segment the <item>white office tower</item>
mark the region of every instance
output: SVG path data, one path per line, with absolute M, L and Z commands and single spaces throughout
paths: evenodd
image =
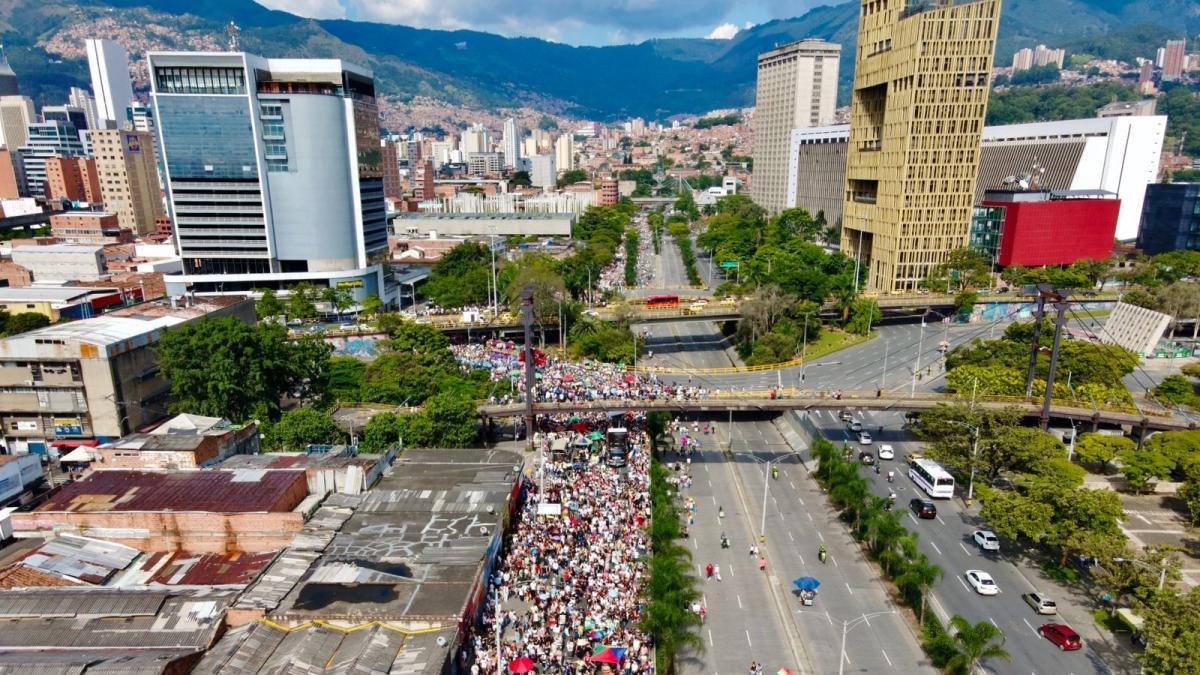
M 115 41 L 99 39 L 86 39 L 86 49 L 96 108 L 97 128 L 124 128 L 127 120 L 126 111 L 134 101 L 129 72 L 127 52 L 121 45 Z
M 505 168 L 512 168 L 519 169 L 521 165 L 521 131 L 514 118 L 508 118 L 505 122 L 503 127 L 502 148 L 504 155 L 504 162 Z
M 71 87 L 69 91 L 68 105 L 82 109 L 84 113 L 86 121 L 86 129 L 94 129 L 98 128 L 97 121 L 97 113 L 95 100 L 91 94 L 86 90 L 78 87 Z
M 386 285 L 381 264 L 387 253 L 387 231 L 379 125 L 372 71 L 337 59 L 271 59 L 239 52 L 153 52 L 148 55 L 154 113 L 165 168 L 168 204 L 183 261 L 183 273 L 165 277 L 168 293 L 239 293 L 262 288 L 287 290 L 300 283 L 348 289 L 358 302 L 375 293 L 387 303 L 395 297 L 395 287 Z
M 556 140 L 554 144 L 554 154 L 556 167 L 558 171 L 569 171 L 575 169 L 574 158 L 574 145 L 572 136 L 569 134 L 562 134 Z
M 557 176 L 555 168 L 555 157 L 551 154 L 545 155 L 535 155 L 530 158 L 530 166 L 531 164 L 530 176 L 532 185 L 545 189 L 553 189 L 556 185 Z
M 469 156 L 474 153 L 483 153 L 488 151 L 488 139 L 486 129 L 480 124 L 476 123 L 470 128 L 464 130 L 462 137 L 462 152 L 464 156 Z

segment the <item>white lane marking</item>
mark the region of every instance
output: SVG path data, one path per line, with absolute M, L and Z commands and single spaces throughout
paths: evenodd
M 707 481 L 710 488 L 714 486 L 712 486 L 712 482 L 710 479 Z
M 939 555 L 943 555 L 943 553 L 942 552 L 934 542 L 930 541 L 930 544 Z
M 839 565 L 835 557 L 830 556 L 830 558 L 836 567 L 840 566 Z
M 711 629 L 708 629 L 708 634 L 710 643 L 710 647 L 715 646 L 715 643 L 714 643 L 712 634 Z
M 745 632 L 747 641 L 749 646 L 752 648 L 753 647 L 748 629 Z
M 693 538 L 692 540 L 695 549 L 698 550 L 698 543 L 697 539 Z
M 806 512 L 806 514 L 808 518 L 812 523 L 813 519 L 813 518 L 811 513 Z
M 882 653 L 889 666 L 890 667 L 894 666 L 893 665 L 885 650 L 881 649 L 881 653 Z M 711 636 L 711 632 L 710 635 Z
M 740 609 L 744 609 L 742 602 L 740 598 L 740 594 L 736 594 L 737 601 L 739 608 Z
M 943 521 L 939 514 L 938 516 L 935 516 L 939 523 L 943 524 L 941 525 L 946 525 L 945 521 Z
M 817 535 L 822 543 L 824 542 L 823 534 L 819 531 L 817 531 Z
M 963 578 L 956 576 L 955 578 L 957 579 L 964 588 L 965 590 L 970 591 L 971 589 L 963 579 Z
M 804 504 L 804 500 L 801 498 L 797 497 L 799 504 L 803 506 Z
M 795 541 L 793 535 L 791 531 L 787 531 L 787 534 L 790 540 L 793 542 Z
M 732 564 L 729 564 L 728 569 L 730 576 L 735 576 Z
M 864 624 L 868 627 L 870 627 L 870 624 L 866 614 L 863 614 L 862 617 Z
M 846 664 L 850 666 L 851 662 L 848 656 L 849 655 L 844 652 L 843 651 L 843 656 Z
M 803 557 L 798 554 L 798 557 L 802 566 L 806 564 L 803 558 Z
M 915 518 L 911 512 L 910 511 L 907 515 L 914 524 L 919 525 L 919 523 L 916 518 Z
M 850 594 L 853 594 L 853 591 L 848 582 L 844 582 L 844 584 Z
M 716 503 L 715 496 L 710 496 L 711 499 L 714 505 L 716 505 Z
M 1030 629 L 1035 635 L 1037 635 L 1037 631 L 1034 627 L 1027 619 L 1023 617 L 1022 620 Z
M 962 548 L 967 555 L 971 555 L 971 553 L 969 549 L 960 541 L 961 542 L 958 542 L 960 547 Z
M 999 628 L 998 624 L 995 622 L 993 618 L 989 617 L 988 618 L 989 622 L 991 622 L 995 627 Z
M 795 485 L 790 481 L 789 482 L 789 486 L 794 490 L 796 489 Z

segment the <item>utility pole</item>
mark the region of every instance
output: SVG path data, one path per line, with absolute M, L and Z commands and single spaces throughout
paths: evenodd
M 923 316 L 920 327 L 919 341 L 912 374 L 912 380 L 910 394 L 910 398 L 915 398 L 915 387 L 920 368 L 920 357 L 923 346 L 923 333 L 925 325 L 924 318 Z
M 535 361 L 532 348 L 534 311 L 533 288 L 526 288 L 521 291 L 521 300 L 522 322 L 524 330 L 524 343 L 523 352 L 525 359 L 525 391 L 526 443 L 527 449 L 533 451 L 533 437 L 535 425 L 534 407 L 535 387 Z
M 1042 324 L 1045 313 L 1045 303 L 1050 298 L 1049 294 L 1052 290 L 1049 284 L 1040 284 L 1038 288 L 1037 307 L 1034 313 L 1034 331 L 1027 377 L 1025 397 L 1032 397 L 1032 393 L 1040 344 Z
M 1040 419 L 1040 426 L 1043 431 L 1048 428 L 1055 373 L 1060 351 L 1061 337 L 1066 321 L 1066 313 L 1070 306 L 1069 302 L 1062 300 L 1060 295 L 1060 300 L 1054 304 L 1057 312 L 1052 349 L 1046 384 L 1046 389 Z

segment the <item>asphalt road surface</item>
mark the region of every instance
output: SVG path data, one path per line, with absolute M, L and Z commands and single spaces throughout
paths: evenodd
M 977 529 L 987 529 L 976 507 L 967 509 L 960 498 L 933 500 L 938 510 L 937 519 L 916 519 L 907 506 L 913 497 L 929 498 L 908 476 L 904 455 L 926 446 L 902 428 L 902 413 L 855 411 L 856 416 L 874 437 L 870 447 L 855 443 L 834 411 L 812 411 L 808 416 L 825 437 L 840 444 L 847 441 L 857 454 L 861 448 L 876 451 L 883 442 L 894 447 L 896 459 L 880 461 L 881 474 L 863 466 L 861 474 L 869 479 L 874 493 L 884 497 L 894 490 L 898 509 L 906 513 L 905 526 L 918 534 L 918 545 L 931 561 L 943 568 L 945 576 L 934 588 L 932 608 L 945 623 L 949 615 L 959 614 L 973 622 L 988 620 L 1003 630 L 1006 637 L 1005 649 L 1012 655 L 1012 662 L 998 661 L 985 664 L 990 672 L 1042 675 L 1082 675 L 1086 673 L 1137 672 L 1138 667 L 1125 649 L 1105 640 L 1089 613 L 1090 600 L 1050 581 L 1036 567 L 1015 563 L 1017 551 L 1007 542 L 1002 542 L 1002 551 L 985 553 L 974 543 L 972 536 Z M 1078 652 L 1062 652 L 1035 632 L 1039 625 L 1050 622 L 1065 622 L 1082 635 L 1086 647 Z M 1001 592 L 994 597 L 979 596 L 966 582 L 963 576 L 968 569 L 980 569 L 992 575 Z M 1058 616 L 1038 615 L 1020 597 L 1033 590 L 1048 595 L 1059 604 Z M 890 469 L 896 473 L 890 485 L 885 476 Z

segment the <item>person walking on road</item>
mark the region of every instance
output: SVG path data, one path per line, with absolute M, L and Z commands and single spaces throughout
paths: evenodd
M 722 581 L 719 564 L 714 566 L 714 575 L 717 581 L 720 582 Z
M 710 562 L 706 567 L 706 572 L 707 578 L 712 579 L 714 572 L 714 565 Z
M 759 570 L 765 573 L 767 564 L 765 556 L 760 555 L 758 562 Z

